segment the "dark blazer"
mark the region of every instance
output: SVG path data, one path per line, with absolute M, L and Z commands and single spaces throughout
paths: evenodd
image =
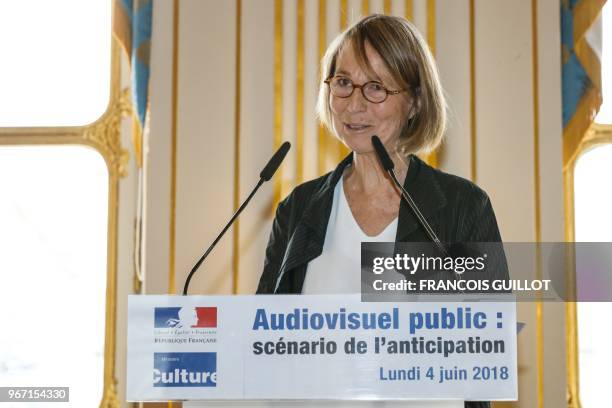
M 329 217 L 331 210 L 335 185 L 340 180 L 344 170 L 352 161 L 351 154 L 331 173 L 297 186 L 290 195 L 278 205 L 266 252 L 264 267 L 257 290 L 258 294 L 280 293 L 285 294 L 301 294 L 308 262 L 319 256 L 322 252 Z M 429 166 L 413 154 L 410 158 L 408 174 L 403 186 L 409 193 L 442 242 L 502 242 L 490 200 L 484 191 L 468 180 L 442 172 Z M 401 201 L 396 238 L 396 242 L 430 242 L 429 238 L 407 205 Z M 505 263 L 505 258 L 499 262 Z
M 319 256 L 322 252 L 336 184 L 341 178 L 344 170 L 353 160 L 352 154 L 344 159 L 333 172 L 297 186 L 288 197 L 279 203 L 267 247 L 264 268 L 257 290 L 257 294 L 301 294 L 308 263 Z M 485 192 L 470 181 L 434 169 L 412 154 L 404 187 L 409 193 L 442 242 L 500 242 L 501 238 L 490 200 Z M 400 205 L 396 242 L 429 242 L 430 240 L 407 205 L 402 201 Z M 488 407 L 490 403 L 466 402 L 465 407 L 480 408 Z

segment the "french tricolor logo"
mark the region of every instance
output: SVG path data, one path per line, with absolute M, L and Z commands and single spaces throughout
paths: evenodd
M 217 307 L 156 307 L 154 310 L 154 328 L 217 328 Z
M 217 328 L 217 307 L 195 307 L 197 318 L 197 324 L 190 327 L 205 328 Z

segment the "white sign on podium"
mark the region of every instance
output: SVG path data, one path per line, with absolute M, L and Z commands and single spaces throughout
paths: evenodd
M 209 407 L 212 401 L 282 401 L 283 406 L 301 401 L 333 401 L 335 407 L 342 401 L 374 401 L 408 401 L 432 401 L 431 407 L 448 407 L 463 406 L 463 400 L 517 400 L 516 320 L 514 302 L 457 302 L 449 303 L 432 302 L 362 303 L 359 295 L 259 295 L 255 296 L 130 296 L 128 324 L 128 382 L 127 397 L 129 401 L 206 400 Z M 264 406 L 278 406 L 273 402 Z

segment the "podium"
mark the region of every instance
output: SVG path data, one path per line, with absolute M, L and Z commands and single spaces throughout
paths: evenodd
M 447 408 L 463 407 L 463 400 L 517 400 L 516 321 L 514 302 L 361 302 L 360 295 L 258 295 L 254 296 L 130 296 L 128 304 L 128 368 L 127 401 L 156 401 L 179 400 L 187 407 L 211 406 L 298 407 L 345 406 L 370 407 L 387 406 Z

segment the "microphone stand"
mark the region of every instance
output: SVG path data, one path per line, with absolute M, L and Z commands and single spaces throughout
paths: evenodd
M 424 217 L 408 192 L 404 188 L 398 180 L 393 169 L 387 170 L 394 183 L 400 191 L 402 196 L 412 210 L 414 214 L 417 218 L 419 222 L 423 227 L 429 237 L 436 246 L 445 256 L 449 256 L 448 252 Z
M 257 191 L 263 183 L 270 180 L 284 159 L 291 146 L 289 142 L 284 142 L 269 161 L 261 172 L 259 181 L 247 198 L 236 211 L 228 222 L 209 247 L 196 263 L 190 272 L 185 282 L 183 290 L 183 295 L 187 295 L 190 282 L 193 276 L 205 259 L 223 236 L 236 219 L 248 204 Z
M 209 254 L 226 232 L 243 210 L 248 204 L 257 191 L 265 181 L 262 177 L 244 202 L 233 215 L 223 229 L 193 267 L 188 276 L 185 282 L 182 295 L 187 295 L 189 285 L 192 278 L 195 273 Z
M 379 158 L 384 170 L 388 173 L 394 183 L 399 190 L 403 199 L 409 206 L 420 224 L 424 229 L 428 236 L 440 252 L 446 257 L 452 257 L 451 255 L 439 239 L 427 221 L 410 195 L 404 188 L 397 178 L 394 171 L 394 164 L 384 146 L 378 137 L 375 134 L 371 139 L 374 148 Z M 453 270 L 454 279 L 462 280 L 463 278 L 460 274 Z

